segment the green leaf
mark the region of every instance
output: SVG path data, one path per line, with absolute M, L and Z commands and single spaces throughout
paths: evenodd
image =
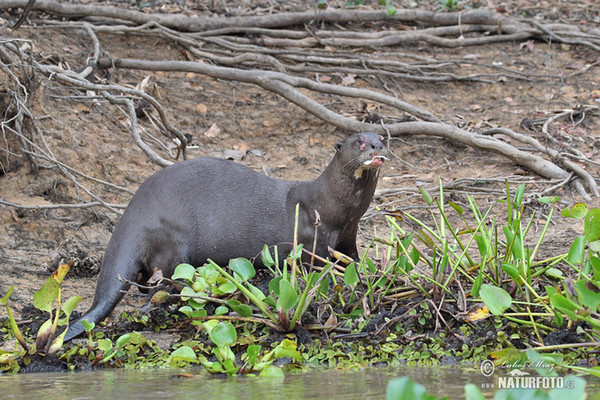
M 67 332 L 65 329 L 62 333 L 55 338 L 51 345 L 48 349 L 48 354 L 54 354 L 59 351 L 62 347 L 63 346 L 64 338 Z
M 369 271 L 369 273 L 373 274 L 376 272 L 376 268 L 375 264 L 370 258 L 366 257 L 365 260 L 367 267 Z
M 112 349 L 112 341 L 109 339 L 99 339 L 97 342 L 98 349 L 104 352 L 105 355 L 109 353 Z
M 464 388 L 465 390 L 465 399 L 468 400 L 485 400 L 485 398 L 479 389 L 475 384 L 466 384 Z
M 555 310 L 554 309 L 554 314 L 553 318 L 558 328 L 560 328 L 563 326 L 564 322 L 564 320 L 561 314 Z
M 283 309 L 284 311 L 288 311 L 294 307 L 298 301 L 298 297 L 296 292 L 291 284 L 286 280 L 283 279 L 279 281 L 279 297 L 276 304 L 278 309 Z
M 252 315 L 252 309 L 247 305 L 240 302 L 236 300 L 229 300 L 228 302 L 227 300 L 227 305 L 232 308 L 235 312 L 239 313 L 242 317 L 248 317 Z
M 213 288 L 215 294 L 230 294 L 236 292 L 237 288 L 237 287 L 234 283 L 230 282 L 226 282 L 216 287 L 218 288 Z
M 481 258 L 485 258 L 487 255 L 488 249 L 487 240 L 482 236 L 478 234 L 474 235 L 474 237 L 475 242 L 476 241 Z
M 519 208 L 521 206 L 524 194 L 525 187 L 524 183 L 517 187 L 514 198 L 513 205 L 515 209 Z
M 600 240 L 596 240 L 598 241 L 589 242 L 588 245 L 588 249 L 591 250 L 592 253 L 599 253 L 600 251 Z
M 193 296 L 197 294 L 191 287 L 187 286 L 185 286 L 181 291 L 181 297 L 183 301 L 187 301 L 191 298 L 189 297 L 186 296 L 192 295 Z M 193 299 L 199 303 L 204 303 L 207 301 L 199 299 Z
M 502 271 L 508 274 L 511 278 L 516 283 L 520 285 L 523 283 L 520 273 L 518 269 L 512 265 L 507 263 L 502 263 L 501 267 Z
M 349 286 L 354 286 L 359 282 L 358 275 L 356 271 L 356 268 L 354 263 L 352 263 L 346 267 L 344 274 L 344 283 Z
M 424 189 L 424 187 L 420 186 L 418 186 L 418 188 L 420 192 L 429 207 L 433 202 L 433 199 L 429 192 Z
M 274 299 L 272 298 L 274 297 L 268 296 L 270 297 L 266 297 L 263 301 L 265 304 L 273 308 L 276 308 L 276 304 Z
M 463 211 L 464 212 L 462 207 L 451 201 L 449 201 L 448 204 L 449 205 L 460 215 L 463 215 Z
M 121 348 L 125 346 L 131 342 L 132 333 L 128 333 L 123 335 L 122 335 L 116 340 L 115 345 L 117 348 Z
M 265 366 L 263 370 L 260 372 L 259 376 L 263 377 L 276 378 L 283 379 L 284 377 L 284 373 L 282 369 L 276 366 L 270 364 Z
M 592 268 L 593 277 L 595 281 L 600 281 L 600 258 L 599 258 L 595 256 L 592 256 L 587 259 L 591 262 L 590 263 Z
M 562 278 L 563 276 L 563 272 L 556 268 L 552 267 L 548 269 L 547 269 L 544 274 L 547 276 L 555 278 Z
M 297 346 L 296 343 L 288 339 L 283 339 L 281 343 L 274 348 L 272 352 L 272 355 L 275 359 L 280 358 L 289 357 L 294 359 L 297 361 L 302 362 L 303 358 L 297 350 Z
M 565 388 L 569 388 L 568 397 L 569 399 L 578 400 L 583 400 L 589 398 L 594 398 L 594 396 L 588 396 L 586 393 L 586 387 L 587 383 L 585 379 L 581 377 L 571 375 L 567 375 L 564 379 L 564 387 L 551 389 L 549 393 L 549 400 L 561 400 L 565 399 Z M 596 374 L 597 377 L 597 371 Z
M 560 307 L 567 310 L 571 311 L 575 311 L 580 309 L 581 307 L 580 305 L 560 294 L 556 293 L 550 299 L 550 304 L 554 307 Z
M 0 299 L 0 305 L 7 305 L 9 299 L 12 294 L 14 287 L 13 289 L 13 285 L 10 285 L 9 289 L 6 295 Z
M 358 308 L 347 314 L 342 314 L 342 317 L 346 318 L 355 319 L 359 318 L 364 316 L 364 311 L 362 308 Z
M 244 282 L 254 277 L 256 273 L 254 267 L 251 262 L 247 259 L 243 258 L 237 258 L 229 260 L 229 267 L 232 271 L 236 272 L 243 282 Z
M 162 290 L 157 291 L 159 292 L 154 293 L 154 294 L 151 299 L 152 304 L 155 305 L 159 305 L 164 303 L 170 298 L 170 294 L 166 291 Z
M 216 327 L 219 322 L 219 321 L 215 319 L 211 319 L 202 323 L 202 324 L 208 333 L 210 334 L 210 333 L 214 327 Z
M 277 298 L 279 297 L 279 282 L 284 278 L 280 275 L 272 279 L 269 283 L 269 294 L 273 294 L 274 297 Z
M 560 197 L 556 196 L 545 196 L 537 199 L 540 203 L 547 204 L 553 204 L 558 202 L 559 200 L 560 202 Z
M 230 346 L 236 342 L 237 338 L 237 334 L 234 326 L 228 321 L 221 321 L 212 329 L 211 329 L 209 334 L 210 338 L 215 344 L 217 347 Z
M 545 286 L 544 288 L 549 299 L 555 294 L 557 293 L 557 289 L 551 286 Z
M 519 260 L 523 259 L 524 253 L 523 242 L 519 233 L 517 233 L 515 237 L 515 239 L 513 243 L 512 250 L 513 257 L 514 257 L 518 260 Z
M 422 229 L 418 229 L 416 234 L 418 239 L 422 241 L 427 247 L 431 248 L 435 247 L 435 243 L 434 242 L 428 234 Z M 401 241 L 401 242 L 406 250 L 409 246 L 411 242 L 413 234 L 411 233 L 407 238 Z
M 574 285 L 578 295 L 578 300 L 582 305 L 591 309 L 591 312 L 597 312 L 598 308 L 600 304 L 600 288 L 595 284 L 593 282 L 584 279 L 577 281 Z
M 483 301 L 493 315 L 501 315 L 504 311 L 510 307 L 512 303 L 512 299 L 510 295 L 503 289 L 499 287 L 488 284 L 483 284 L 480 289 L 480 295 Z
M 69 320 L 73 310 L 77 307 L 78 303 L 82 300 L 80 296 L 73 296 L 63 303 L 62 307 L 61 307 L 65 315 L 63 318 L 59 319 L 58 325 L 63 326 L 68 323 Z
M 527 348 L 526 353 L 527 357 L 530 362 L 530 364 L 536 371 L 540 376 L 556 376 L 559 374 L 553 369 L 548 366 L 554 365 L 562 361 L 562 357 L 559 357 L 558 360 L 550 355 L 541 354 L 532 348 Z
M 217 307 L 214 312 L 215 313 L 213 314 L 218 316 L 227 314 L 229 312 L 229 308 L 223 305 Z
M 183 279 L 189 282 L 193 281 L 196 270 L 192 265 L 184 263 L 178 265 L 175 269 L 173 274 L 170 278 L 174 280 L 179 279 Z
M 298 259 L 300 258 L 302 254 L 303 244 L 300 244 L 296 246 L 296 248 L 291 251 L 288 256 L 287 259 Z
M 173 363 L 179 361 L 194 362 L 198 362 L 198 358 L 192 348 L 188 346 L 182 346 L 177 349 L 171 353 L 171 355 L 168 360 L 169 363 Z
M 584 218 L 588 211 L 588 206 L 584 203 L 576 203 L 570 210 L 567 208 L 563 209 L 561 213 L 562 216 L 570 218 L 575 218 L 579 219 Z
M 265 295 L 262 291 L 255 286 L 249 283 L 246 283 L 247 287 L 254 296 L 260 301 L 264 300 L 266 296 Z
M 409 257 L 411 260 L 413 264 L 411 265 L 417 265 L 420 258 L 420 255 L 417 249 L 413 246 L 413 247 L 410 253 L 409 252 Z
M 312 289 L 320 276 L 320 273 L 313 271 L 308 274 L 305 280 L 306 284 L 306 286 L 310 289 Z
M 568 260 L 570 264 L 577 265 L 583 263 L 584 259 L 585 251 L 585 245 L 586 243 L 585 236 L 580 236 L 575 239 L 570 248 L 568 255 Z
M 95 323 L 93 322 L 88 321 L 87 319 L 83 319 L 81 322 L 86 332 L 90 332 L 91 330 L 95 328 Z
M 263 264 L 267 267 L 271 267 L 275 265 L 275 262 L 269 250 L 269 247 L 265 244 L 262 250 L 261 256 Z
M 205 280 L 207 284 L 216 284 L 218 280 L 221 276 L 221 273 L 212 265 L 208 264 L 200 268 L 200 272 L 202 276 Z
M 507 226 L 503 226 L 503 231 L 505 235 L 506 239 L 507 246 L 511 244 L 513 241 L 514 235 L 510 228 Z
M 38 309 L 42 311 L 52 312 L 54 301 L 57 299 L 60 288 L 60 286 L 54 278 L 50 276 L 39 290 L 34 293 L 33 298 L 33 305 Z
M 77 306 L 82 299 L 80 296 L 74 296 L 65 301 L 62 306 L 62 310 L 63 310 L 66 316 L 67 320 L 69 319 L 72 312 Z
M 471 296 L 474 297 L 478 297 L 483 278 L 483 274 L 479 274 L 475 280 L 472 287 L 471 292 Z
M 49 319 L 43 323 L 39 328 L 36 337 L 36 348 L 42 350 L 46 345 L 49 339 L 51 333 L 53 320 Z
M 180 307 L 178 311 L 182 313 L 188 317 L 189 318 L 202 318 L 207 316 L 207 310 L 203 309 L 193 309 L 192 307 L 188 306 L 182 306 L 184 307 Z
M 201 292 L 205 293 L 209 291 L 214 284 L 216 284 L 216 280 L 211 284 L 209 284 L 205 278 L 201 275 L 196 275 L 192 283 L 191 287 L 194 291 L 199 293 Z
M 318 292 L 321 294 L 326 295 L 328 294 L 331 279 L 330 275 L 327 275 L 321 282 L 319 286 Z
M 386 392 L 386 400 L 424 400 L 429 398 L 426 391 L 425 387 L 415 382 L 406 376 L 389 381 Z
M 257 358 L 260 352 L 261 348 L 261 346 L 256 344 L 253 344 L 248 346 L 246 353 L 248 357 L 248 362 L 251 366 L 252 365 L 256 364 Z
M 585 237 L 587 241 L 592 242 L 600 240 L 600 209 L 596 208 L 592 208 L 586 215 L 584 221 L 584 231 Z

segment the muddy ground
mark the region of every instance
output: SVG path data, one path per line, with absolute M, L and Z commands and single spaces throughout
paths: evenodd
M 113 70 L 109 80 L 134 86 L 150 74 L 158 97 L 181 132 L 192 136 L 191 158 L 202 156 L 226 157 L 231 150 L 248 150 L 241 163 L 279 178 L 300 180 L 315 179 L 331 159 L 334 144 L 348 134 L 321 121 L 274 94 L 246 84 L 216 80 L 193 74 Z M 600 68 L 596 65 L 577 75 L 566 77 L 599 60 L 599 53 L 584 47 L 531 42 L 511 42 L 456 49 L 439 48 L 424 44 L 385 49 L 444 60 L 471 59 L 484 64 L 499 63 L 536 74 L 550 74 L 568 78 L 539 80 L 500 79 L 493 83 L 457 82 L 432 84 L 398 80 L 393 84 L 398 97 L 433 112 L 446 123 L 481 128 L 498 125 L 541 138 L 540 125 L 527 129 L 520 124 L 525 120 L 538 120 L 563 109 L 600 104 Z M 49 270 L 62 258 L 76 257 L 78 265 L 64 283 L 65 296 L 82 295 L 81 311 L 91 304 L 99 262 L 119 216 L 101 206 L 93 209 L 32 211 L 0 206 L 0 295 L 4 295 L 12 284 L 15 288 L 11 304 L 17 316 L 49 274 Z M 54 155 L 64 163 L 90 175 L 135 190 L 146 178 L 158 170 L 132 141 L 125 116 L 103 102 L 82 102 L 71 96 L 78 94 L 48 81 L 39 81 L 32 109 L 40 118 L 39 124 Z M 425 205 L 415 186 L 464 179 L 466 183 L 447 193 L 458 203 L 466 205 L 465 194 L 474 194 L 483 208 L 502 197 L 504 180 L 527 183 L 526 193 L 535 195 L 553 184 L 495 154 L 437 138 L 412 136 L 392 140 L 391 149 L 396 156 L 383 167 L 379 188 L 404 188 L 403 195 L 377 197 L 373 204 L 426 216 Z M 33 173 L 24 157 L 7 156 L 3 140 L 15 142 L 7 133 L 0 142 L 0 199 L 27 205 L 79 202 L 73 183 L 52 169 Z M 17 31 L 0 30 L 0 35 L 29 39 L 45 59 L 57 59 L 75 69 L 82 67 L 92 47 L 84 31 L 68 31 L 26 24 Z M 599 27 L 600 19 L 591 1 L 550 1 L 530 3 L 524 1 L 490 2 L 484 6 L 514 15 L 530 15 L 546 20 Z M 112 56 L 159 60 L 185 60 L 185 55 L 176 44 L 152 38 L 100 35 L 102 49 Z M 552 124 L 550 132 L 562 147 L 575 147 L 596 161 L 600 140 L 599 114 L 587 116 L 579 126 L 566 119 Z M 542 251 L 548 254 L 567 251 L 572 240 L 582 232 L 582 227 L 557 217 Z M 321 98 L 331 109 L 348 114 L 361 114 L 365 106 L 358 101 L 331 96 Z M 374 228 L 380 233 L 386 230 L 384 218 L 372 214 L 362 225 L 359 240 L 363 248 L 373 236 Z M 390 82 L 367 76 L 358 76 L 354 86 L 387 92 Z M 127 203 L 131 196 L 91 184 L 94 192 L 110 203 Z M 552 193 L 561 197 L 563 206 L 581 200 L 569 186 Z M 137 297 L 127 297 L 118 307 L 119 311 L 144 302 Z M 439 9 L 437 2 L 417 2 L 420 8 Z M 587 163 L 584 167 L 598 179 L 598 166 Z M 531 208 L 546 214 L 548 210 L 531 202 Z M 13 20 L 17 13 L 3 13 L 0 18 Z M 468 72 L 472 67 L 462 65 L 455 72 Z M 333 74 L 329 78 L 335 82 L 344 76 Z M 168 137 L 158 137 L 159 142 L 169 143 Z M 217 1 L 225 12 L 227 3 Z M 299 2 L 296 9 L 306 9 Z

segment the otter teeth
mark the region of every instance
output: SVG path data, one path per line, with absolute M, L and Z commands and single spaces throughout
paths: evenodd
M 367 160 L 363 162 L 363 166 L 364 165 L 368 166 L 372 164 L 375 159 L 389 160 L 390 159 L 385 156 L 381 155 L 375 155 L 377 156 L 373 156 L 372 159 Z

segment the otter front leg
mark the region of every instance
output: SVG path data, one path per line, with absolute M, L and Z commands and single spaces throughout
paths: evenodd
M 333 248 L 352 258 L 352 259 L 359 262 L 359 256 L 357 247 L 356 242 L 357 231 L 358 227 L 356 227 L 349 232 L 344 230 L 338 237 L 337 242 Z

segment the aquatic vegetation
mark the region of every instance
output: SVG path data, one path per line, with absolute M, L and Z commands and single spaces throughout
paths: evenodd
M 553 389 L 546 391 L 540 389 L 528 388 L 507 388 L 496 391 L 493 400 L 516 399 L 548 400 L 562 398 L 567 398 L 575 400 L 584 400 L 587 396 L 585 391 L 586 383 L 582 378 L 570 375 L 563 380 L 570 383 L 563 387 Z M 393 380 L 388 383 L 386 394 L 386 400 L 402 400 L 406 399 L 415 400 L 444 400 L 449 398 L 447 397 L 438 398 L 429 394 L 424 386 L 406 377 L 402 377 Z M 475 384 L 468 384 L 464 386 L 465 394 L 466 400 L 483 400 L 486 398 Z
M 20 367 L 16 360 L 21 359 L 27 362 L 29 356 L 34 355 L 43 356 L 56 354 L 62 347 L 66 329 L 56 337 L 58 328 L 64 326 L 68 327 L 70 315 L 82 298 L 78 296 L 74 296 L 62 303 L 61 299 L 62 291 L 62 283 L 70 268 L 74 264 L 70 262 L 59 266 L 55 272 L 47 279 L 42 288 L 34 293 L 33 300 L 33 305 L 39 310 L 49 313 L 49 318 L 40 327 L 36 336 L 35 344 L 28 343 L 15 320 L 8 304 L 13 288 L 12 284 L 6 295 L 0 300 L 0 304 L 5 306 L 12 332 L 22 350 L 6 351 L 0 351 L 0 370 L 18 371 Z
M 523 184 L 512 191 L 506 185 L 506 196 L 482 210 L 473 198 L 467 197 L 468 208 L 446 200 L 441 186 L 437 198 L 422 189 L 422 196 L 429 209 L 429 219 L 391 210 L 380 210 L 389 225 L 387 236 L 376 235 L 358 262 L 334 253 L 335 262 L 323 259 L 323 266 L 301 265 L 302 255 L 312 253 L 299 245 L 280 263 L 277 247 L 264 247 L 260 258 L 270 272 L 257 272 L 250 260 L 239 258 L 222 267 L 211 261 L 202 266 L 178 265 L 170 281 L 175 292 L 155 291 L 150 304 L 165 317 L 156 321 L 144 314 L 128 313 L 123 316 L 131 329 L 180 332 L 182 337 L 168 349 L 162 349 L 138 332 L 119 332 L 110 337 L 92 325 L 87 325 L 87 343 L 77 344 L 60 352 L 61 336 L 56 337 L 57 327 L 64 325 L 79 298 L 60 303 L 60 283 L 67 271 L 63 269 L 45 285 L 34 298 L 35 306 L 51 314 L 38 335 L 37 348 L 56 352 L 71 366 L 84 360 L 92 366 L 171 366 L 202 365 L 208 373 L 234 375 L 250 373 L 279 376 L 284 369 L 300 369 L 315 365 L 346 369 L 377 365 L 426 365 L 450 362 L 492 362 L 496 365 L 531 365 L 541 362 L 556 369 L 600 376 L 593 350 L 600 345 L 598 308 L 600 303 L 600 210 L 580 203 L 558 212 L 558 198 L 549 197 L 526 201 Z M 545 251 L 545 240 L 553 220 L 570 217 L 583 232 L 563 255 Z M 16 371 L 26 356 L 26 350 L 0 353 L 0 364 L 4 370 Z M 8 328 L 19 342 L 28 343 L 8 309 L 9 292 L 0 302 L 9 311 Z M 465 391 L 470 398 L 477 398 L 476 388 Z M 542 376 L 547 373 L 543 368 L 535 372 Z M 415 384 L 402 383 L 417 391 Z

